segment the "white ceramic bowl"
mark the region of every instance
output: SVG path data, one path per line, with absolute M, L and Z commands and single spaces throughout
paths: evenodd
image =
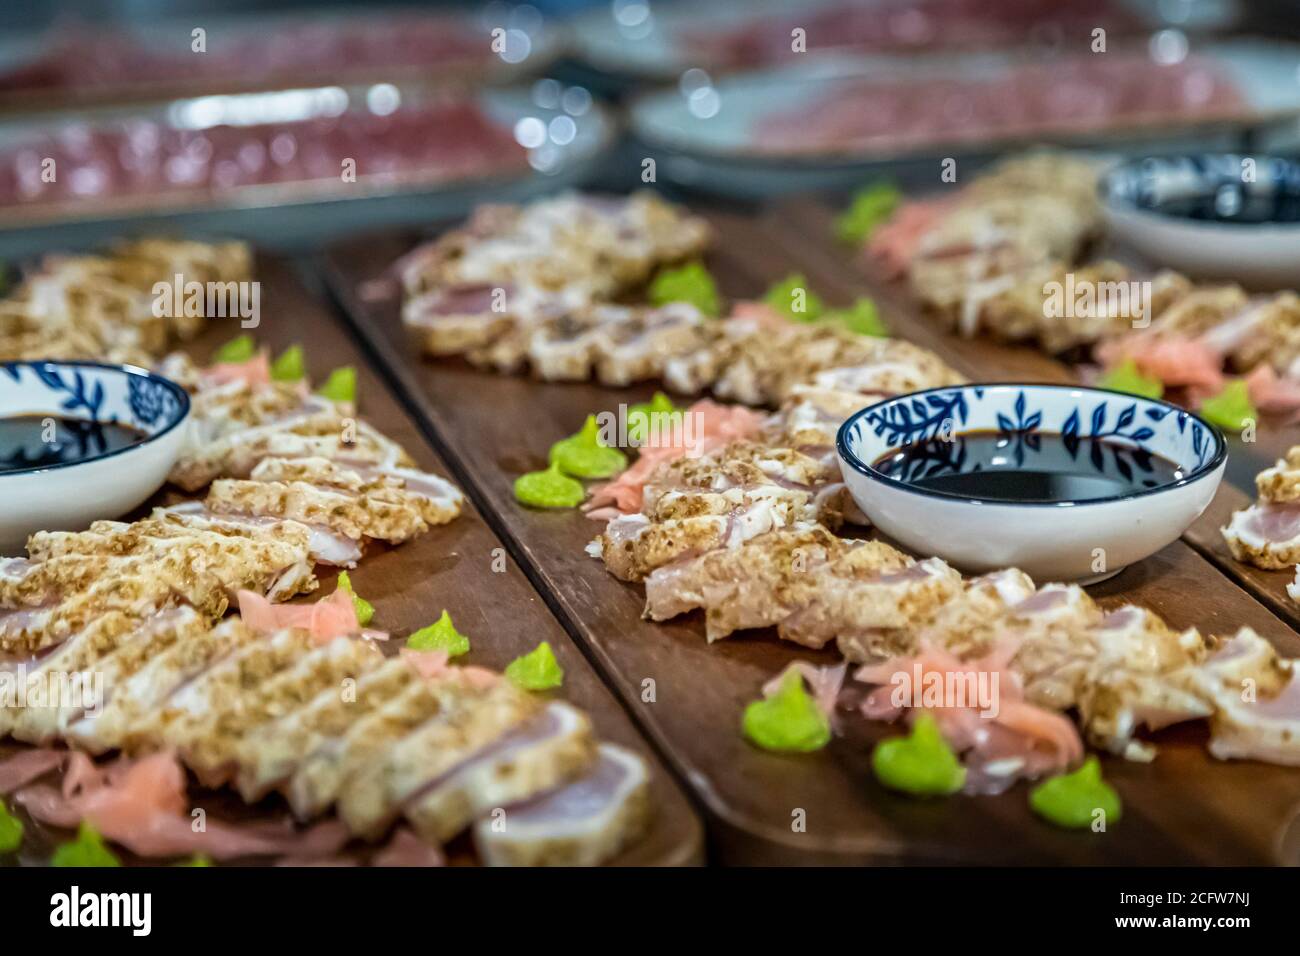
M 1215 494 L 1226 465 L 1226 444 L 1217 430 L 1193 414 L 1168 403 L 1107 390 L 1059 385 L 993 384 L 938 388 L 892 398 L 856 412 L 839 430 L 837 447 L 842 473 L 855 501 L 875 526 L 913 552 L 942 558 L 963 571 L 980 572 L 1018 566 L 1037 581 L 1099 581 L 1171 544 L 1203 512 Z M 1139 467 L 1149 452 L 1178 465 L 1183 478 L 1116 497 L 1053 502 L 1017 502 L 975 498 L 916 487 L 872 467 L 880 458 L 905 446 L 942 435 L 952 435 L 955 455 L 962 434 L 976 430 L 1007 434 L 1009 454 L 1033 456 L 1043 434 L 1069 436 L 1067 447 L 1076 448 L 1080 464 L 1091 468 L 1093 447 L 1113 454 L 1115 445 L 1125 448 L 1126 467 Z
M 1261 203 L 1300 202 L 1300 164 L 1285 159 L 1229 154 L 1206 154 L 1197 156 L 1143 159 L 1119 165 L 1104 175 L 1099 188 L 1110 232 L 1148 259 L 1198 278 L 1232 280 L 1259 289 L 1290 288 L 1300 274 L 1300 222 L 1253 223 L 1189 218 L 1160 212 L 1162 204 L 1177 200 L 1222 201 L 1225 211 L 1252 199 Z
M 125 425 L 145 433 L 143 441 L 119 449 L 53 465 L 28 467 L 0 472 L 0 548 L 6 554 L 21 554 L 27 536 L 37 530 L 79 530 L 95 520 L 117 518 L 141 504 L 162 485 L 181 450 L 189 426 L 190 402 L 186 391 L 168 379 L 135 367 L 83 362 L 32 361 L 0 363 L 0 418 L 43 415 Z

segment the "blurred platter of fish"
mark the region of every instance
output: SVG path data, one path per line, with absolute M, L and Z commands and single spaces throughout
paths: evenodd
M 0 121 L 0 256 L 22 255 L 54 245 L 78 247 L 165 224 L 166 231 L 254 233 L 271 248 L 305 234 L 318 238 L 394 222 L 422 222 L 464 213 L 477 202 L 523 198 L 570 183 L 587 174 L 612 141 L 614 123 L 585 90 L 542 79 L 527 89 L 465 89 L 457 85 L 434 88 L 384 83 L 352 87 L 332 86 L 187 98 L 140 107 L 101 108 L 76 114 L 52 113 Z
M 532 8 L 500 5 L 473 12 L 370 8 L 363 13 L 338 12 L 305 14 L 267 13 L 202 17 L 201 26 L 189 19 L 148 19 L 111 26 L 62 19 L 40 34 L 0 36 L 0 110 L 28 110 L 184 97 L 207 93 L 229 93 L 326 84 L 411 83 L 462 79 L 499 84 L 542 72 L 562 53 L 561 33 Z
M 631 131 L 657 157 L 665 175 L 679 184 L 745 197 L 781 190 L 831 188 L 855 184 L 864 176 L 892 172 L 929 158 L 982 159 L 1033 143 L 1046 142 L 1128 152 L 1167 152 L 1190 148 L 1230 148 L 1245 135 L 1300 116 L 1300 88 L 1294 81 L 1300 50 L 1286 44 L 1258 41 L 1223 41 L 1189 49 L 1182 33 L 1161 33 L 1147 44 L 1113 45 L 1105 55 L 980 53 L 955 56 L 921 55 L 905 57 L 828 55 L 791 65 L 715 78 L 699 68 L 685 72 L 676 85 L 635 98 L 630 108 Z
M 610 76 L 670 82 L 690 67 L 725 73 L 793 63 L 810 54 L 892 54 L 1058 45 L 1070 38 L 1090 39 L 1093 30 L 1102 29 L 1112 39 L 1167 28 L 1198 32 L 1226 29 L 1236 23 L 1242 10 L 1236 0 L 1212 0 L 1195 4 L 1152 0 L 1013 0 L 990 4 L 987 0 L 810 0 L 796 5 L 780 0 L 716 0 L 710 3 L 620 1 L 599 6 L 572 21 L 572 38 L 576 53 L 590 66 Z M 795 49 L 796 30 L 803 49 Z

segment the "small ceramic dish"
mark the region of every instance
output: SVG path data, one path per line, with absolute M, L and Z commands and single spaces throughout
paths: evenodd
M 1300 163 L 1274 157 L 1231 154 L 1205 154 L 1192 156 L 1136 160 L 1113 168 L 1102 178 L 1099 189 L 1111 233 L 1152 261 L 1199 278 L 1233 280 L 1262 290 L 1290 287 L 1300 273 Z
M 188 428 L 191 401 L 183 388 L 165 378 L 139 368 L 88 362 L 33 361 L 0 363 L 0 546 L 6 554 L 20 553 L 28 535 L 37 530 L 76 530 L 95 520 L 116 518 L 140 505 L 161 486 L 180 453 Z
M 891 398 L 854 413 L 839 430 L 837 447 L 842 473 L 855 502 L 877 528 L 917 554 L 940 557 L 963 571 L 978 572 L 1018 566 L 1038 582 L 1102 580 L 1173 542 L 1207 508 L 1224 474 L 1227 444 L 1217 430 L 1193 414 L 1168 403 L 1101 389 L 1056 385 L 989 384 L 939 388 Z

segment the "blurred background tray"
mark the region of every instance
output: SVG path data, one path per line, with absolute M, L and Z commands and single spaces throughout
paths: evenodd
M 924 168 L 935 182 L 941 158 L 977 162 L 1040 142 L 1134 154 L 1237 148 L 1258 131 L 1300 116 L 1300 46 L 1251 40 L 1208 44 L 1190 52 L 1184 34 L 1143 45 L 1111 48 L 1109 53 L 1059 55 L 990 53 L 896 57 L 834 55 L 714 80 L 698 68 L 683 75 L 677 86 L 639 95 L 629 106 L 630 129 L 675 184 L 749 200 L 778 192 L 842 187 L 881 174 L 906 175 L 909 169 Z
M 669 82 L 692 66 L 715 72 L 757 68 L 795 61 L 800 56 L 792 48 L 792 30 L 803 29 L 808 53 L 882 54 L 1059 45 L 1067 36 L 1088 37 L 1093 29 L 1103 28 L 1111 38 L 1169 28 L 1198 31 L 1233 29 L 1240 21 L 1244 9 L 1240 0 L 1163 0 L 1011 0 L 1005 3 L 982 0 L 925 0 L 901 5 L 855 0 L 716 0 L 706 5 L 676 0 L 654 3 L 620 2 L 599 5 L 574 19 L 572 26 L 573 49 L 589 66 L 626 85 L 636 81 Z
M 105 23 L 80 16 L 106 4 L 47 4 L 0 35 L 0 110 L 31 110 L 328 84 L 425 83 L 459 78 L 499 84 L 534 75 L 549 66 L 563 50 L 564 32 L 531 7 L 494 4 L 457 9 L 435 3 L 414 8 L 360 3 L 347 8 L 310 9 L 261 11 L 249 4 L 222 4 L 184 18 L 185 3 L 114 3 L 125 16 Z M 36 27 L 40 12 L 48 13 L 60 6 L 68 7 L 51 22 Z M 197 29 L 202 31 L 202 51 L 195 50 Z M 244 13 L 222 12 L 243 5 Z
M 349 87 L 333 86 L 239 94 L 218 94 L 151 104 L 38 114 L 0 122 L 0 257 L 23 255 L 48 247 L 80 247 L 125 234 L 159 231 L 197 235 L 229 233 L 255 238 L 265 247 L 286 248 L 382 223 L 419 222 L 463 213 L 478 202 L 519 200 L 584 179 L 613 141 L 615 125 L 605 108 L 580 89 L 543 80 L 527 89 L 403 86 L 388 83 Z M 355 181 L 343 179 L 348 160 L 354 163 Z M 46 182 L 42 172 L 53 160 L 54 182 Z

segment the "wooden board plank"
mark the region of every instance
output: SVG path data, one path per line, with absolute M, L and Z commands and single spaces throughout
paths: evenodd
M 794 259 L 807 273 L 811 286 L 841 295 L 868 294 L 876 299 L 898 333 L 934 348 L 965 373 L 1027 381 L 1075 381 L 1075 376 L 1065 365 L 1028 346 L 1001 345 L 985 339 L 965 340 L 942 330 L 937 322 L 921 314 L 902 281 L 890 281 L 852 250 L 832 240 L 832 209 L 816 201 L 802 200 L 781 204 L 765 217 L 765 227 L 777 245 L 766 248 L 773 263 Z M 1269 416 L 1260 426 L 1251 442 L 1230 434 L 1228 468 L 1224 481 L 1209 508 L 1184 534 L 1184 541 L 1295 628 L 1300 628 L 1300 606 L 1285 592 L 1295 575 L 1290 571 L 1266 571 L 1235 561 L 1219 532 L 1233 512 L 1247 506 L 1254 497 L 1254 476 L 1300 441 L 1300 426 L 1279 416 Z
M 650 832 L 614 862 L 629 865 L 682 865 L 703 862 L 703 831 L 695 810 L 613 696 L 531 586 L 523 571 L 506 555 L 501 543 L 471 504 L 460 517 L 401 546 L 370 552 L 350 574 L 355 589 L 377 607 L 372 626 L 403 635 L 434 621 L 446 608 L 473 645 L 464 662 L 500 669 L 544 640 L 549 641 L 565 672 L 564 687 L 555 694 L 589 712 L 601 738 L 636 750 L 651 763 L 655 817 Z M 321 380 L 331 368 L 348 364 L 357 367 L 360 413 L 412 453 L 420 468 L 447 475 L 447 467 L 377 373 L 373 371 L 344 327 L 321 300 L 310 295 L 287 262 L 266 258 L 258 262 L 257 277 L 262 284 L 263 322 L 252 334 L 278 351 L 291 343 L 303 343 L 312 380 Z M 234 321 L 219 321 L 187 350 L 204 361 L 217 345 L 241 332 Z M 44 858 L 50 842 L 64 838 L 37 828 L 38 840 L 30 841 L 26 852 L 31 863 Z M 302 600 L 313 600 L 334 590 L 334 572 L 318 567 L 321 589 Z M 389 641 L 385 651 L 396 653 L 401 640 Z M 265 803 L 275 809 L 275 798 Z
M 1203 751 L 1204 728 L 1181 728 L 1161 734 L 1162 755 L 1150 766 L 1107 759 L 1107 771 L 1127 801 L 1122 834 L 1101 837 L 1058 832 L 1031 818 L 1023 786 L 998 797 L 919 802 L 891 795 L 875 783 L 867 765 L 871 744 L 894 731 L 850 717 L 842 734 L 820 753 L 795 757 L 767 754 L 746 744 L 739 733 L 740 712 L 766 679 L 796 657 L 824 664 L 835 658 L 778 642 L 770 632 L 751 632 L 708 646 L 698 615 L 659 625 L 641 621 L 642 588 L 615 580 L 582 550 L 598 528 L 576 512 L 540 513 L 517 506 L 510 486 L 518 473 L 543 466 L 548 446 L 576 428 L 586 414 L 648 397 L 651 387 L 616 390 L 588 384 L 549 384 L 479 372 L 458 361 L 427 362 L 420 359 L 401 329 L 396 288 L 377 295 L 373 284 L 410 245 L 411 237 L 388 235 L 336 247 L 325 259 L 325 271 L 342 304 L 423 419 L 431 423 L 456 473 L 475 488 L 499 533 L 508 539 L 573 634 L 581 638 L 618 692 L 706 806 L 719 859 L 729 862 L 808 862 L 1259 863 L 1292 860 L 1293 843 L 1284 840 L 1300 796 L 1300 773 L 1261 765 L 1216 763 Z M 1290 653 L 1300 653 L 1300 638 L 1184 544 L 1178 543 L 1093 590 L 1105 605 L 1141 600 L 1176 624 L 1221 631 L 1246 623 L 1277 640 Z M 781 253 L 775 237 L 735 217 L 715 216 L 723 238 L 709 264 L 729 296 L 753 295 L 779 276 L 803 265 Z M 935 341 L 933 334 L 916 335 L 924 345 Z

